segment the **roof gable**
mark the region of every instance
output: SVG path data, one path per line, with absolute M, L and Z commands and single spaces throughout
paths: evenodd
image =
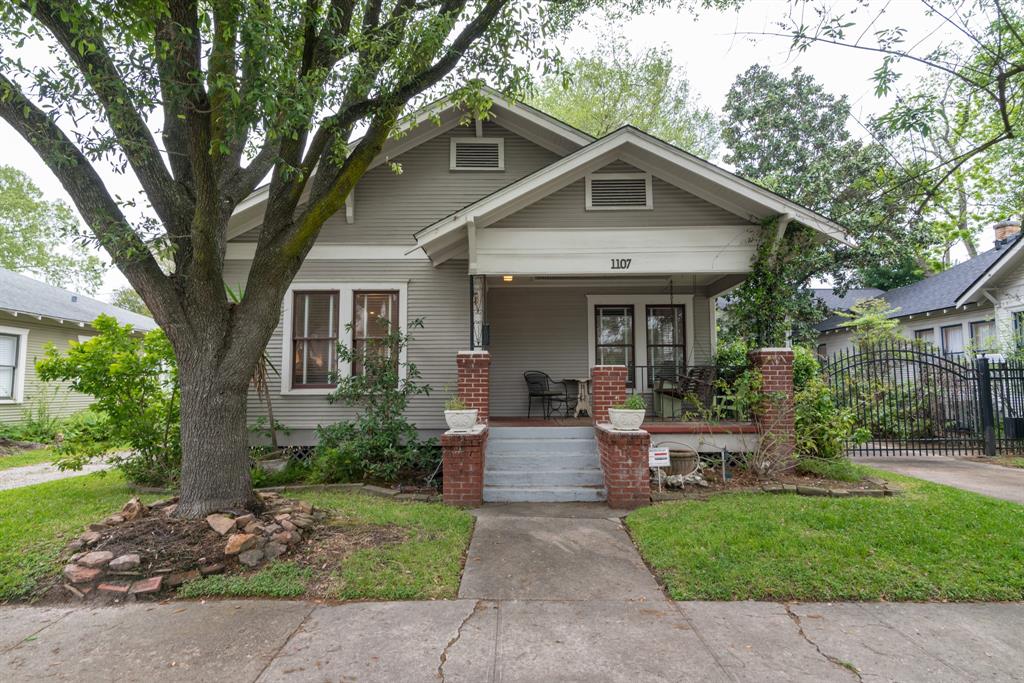
M 1018 235 L 1011 243 L 999 249 L 994 249 L 985 254 L 994 254 L 994 258 L 987 264 L 961 292 L 956 301 L 957 305 L 963 305 L 970 302 L 981 300 L 984 296 L 984 289 L 1012 273 L 1019 273 L 1024 264 L 1024 238 Z
M 699 158 L 627 125 L 597 141 L 423 229 L 416 234 L 417 244 L 429 254 L 434 243 L 444 244 L 451 241 L 451 233 L 463 229 L 470 220 L 479 228 L 494 223 L 610 164 L 620 162 L 642 169 L 690 194 L 732 213 L 741 222 L 758 223 L 772 216 L 787 214 L 795 221 L 808 226 L 834 239 L 845 240 L 844 229 L 825 217 L 790 201 Z

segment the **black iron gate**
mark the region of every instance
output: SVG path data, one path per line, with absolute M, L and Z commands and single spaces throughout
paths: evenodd
M 872 436 L 867 442 L 849 446 L 851 454 L 901 456 L 932 455 L 981 455 L 1024 450 L 1024 365 L 944 356 L 911 344 L 887 344 L 837 353 L 825 365 L 826 375 L 840 404 L 854 411 L 859 426 L 865 427 Z

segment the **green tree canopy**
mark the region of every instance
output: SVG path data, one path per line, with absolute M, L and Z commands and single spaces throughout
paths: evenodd
M 81 237 L 81 226 L 72 209 L 62 201 L 49 201 L 26 174 L 12 166 L 0 166 L 0 267 L 10 270 L 30 273 L 53 285 L 84 293 L 94 293 L 100 286 L 105 267 L 101 259 L 81 244 L 74 244 L 73 239 Z
M 599 41 L 599 46 L 589 53 L 575 57 L 568 62 L 564 74 L 552 74 L 541 80 L 530 104 L 596 137 L 602 137 L 627 123 L 704 158 L 714 158 L 719 144 L 718 124 L 713 112 L 700 104 L 682 70 L 674 65 L 670 52 L 665 48 L 653 48 L 634 53 L 624 39 L 618 37 Z
M 115 289 L 111 297 L 111 303 L 116 306 L 135 313 L 149 317 L 151 313 L 145 303 L 135 290 L 129 287 Z

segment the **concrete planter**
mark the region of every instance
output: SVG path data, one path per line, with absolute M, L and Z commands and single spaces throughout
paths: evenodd
M 618 431 L 634 431 L 639 430 L 644 420 L 646 414 L 644 410 L 637 410 L 609 408 L 608 413 L 612 428 Z
M 454 432 L 470 432 L 477 423 L 478 409 L 468 409 L 466 410 L 445 410 L 444 414 L 446 422 L 450 430 Z

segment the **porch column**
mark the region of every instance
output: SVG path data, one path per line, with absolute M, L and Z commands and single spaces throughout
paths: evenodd
M 611 406 L 619 404 L 625 401 L 626 393 L 627 370 L 625 366 L 599 365 L 591 368 L 591 392 L 592 415 L 594 424 L 608 422 L 608 410 Z
M 781 462 L 792 458 L 795 451 L 795 422 L 793 368 L 793 350 L 786 348 L 763 348 L 750 351 L 749 358 L 752 366 L 761 372 L 762 380 L 762 391 L 766 396 L 764 408 L 755 418 L 761 434 L 761 448 L 767 449 L 773 459 Z
M 457 353 L 457 384 L 458 396 L 464 401 L 468 408 L 478 410 L 478 423 L 487 424 L 489 416 L 489 369 L 491 362 L 490 352 L 478 350 L 476 351 L 461 351 Z

